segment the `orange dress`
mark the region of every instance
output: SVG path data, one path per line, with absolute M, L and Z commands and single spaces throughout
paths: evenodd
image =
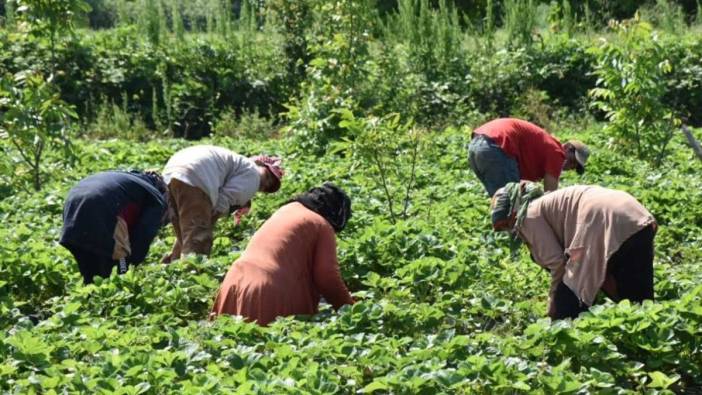
M 323 217 L 295 201 L 278 209 L 253 236 L 246 249 L 230 268 L 219 290 L 210 317 L 222 314 L 240 315 L 261 325 L 266 325 L 279 316 L 317 313 L 321 295 L 336 309 L 354 302 L 341 276 L 336 254 L 336 236 L 332 227 Z

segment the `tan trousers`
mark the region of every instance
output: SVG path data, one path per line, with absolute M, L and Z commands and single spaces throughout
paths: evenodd
M 117 220 L 113 237 L 114 237 L 115 244 L 112 256 L 112 260 L 118 261 L 131 255 L 131 248 L 129 238 L 128 226 L 125 220 L 121 217 L 117 217 Z
M 182 254 L 194 253 L 198 254 L 209 255 L 212 247 L 214 226 L 217 218 L 213 216 L 213 209 L 210 199 L 206 193 L 200 189 L 189 185 L 176 179 L 172 179 L 169 184 L 169 202 L 171 209 L 171 219 L 176 235 L 176 241 L 168 261 L 179 259 Z

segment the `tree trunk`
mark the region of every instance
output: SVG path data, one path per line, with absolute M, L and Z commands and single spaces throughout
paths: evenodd
M 683 125 L 681 128 L 683 133 L 687 139 L 689 144 L 696 155 L 701 161 L 702 159 L 702 147 L 698 141 L 697 141 L 687 125 Z
M 39 191 L 41 190 L 41 186 L 39 169 L 37 167 L 33 172 L 33 182 L 34 190 L 38 192 Z

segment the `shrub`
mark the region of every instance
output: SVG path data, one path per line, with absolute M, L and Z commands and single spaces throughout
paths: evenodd
M 99 139 L 118 138 L 134 141 L 147 141 L 154 136 L 153 131 L 149 130 L 141 118 L 136 114 L 128 112 L 127 105 L 127 98 L 123 97 L 122 106 L 104 99 L 98 108 L 94 121 L 86 126 L 85 136 Z
M 88 12 L 91 8 L 87 3 L 81 0 L 68 0 L 58 1 L 36 0 L 16 0 L 20 14 L 20 18 L 30 24 L 32 33 L 39 37 L 48 35 L 52 64 L 52 72 L 56 66 L 55 52 L 58 42 L 62 37 L 64 33 L 72 33 L 74 26 L 74 19 L 77 14 Z
M 667 153 L 668 145 L 680 123 L 676 110 L 664 102 L 666 91 L 665 75 L 672 71 L 671 63 L 664 45 L 649 24 L 636 20 L 615 24 L 621 38 L 617 44 L 605 40 L 600 47 L 592 48 L 598 60 L 594 73 L 598 76 L 597 87 L 591 91 L 595 108 L 604 111 L 609 122 L 604 129 L 621 140 L 620 148 L 625 151 L 633 152 L 640 158 L 647 158 L 659 166 Z
M 482 113 L 503 116 L 509 116 L 520 95 L 533 85 L 534 76 L 530 69 L 532 67 L 530 55 L 525 49 L 516 49 L 511 51 L 505 50 L 500 50 L 490 54 L 484 54 L 474 59 L 469 72 L 466 76 L 464 84 L 468 87 L 467 98 L 471 103 L 471 107 Z
M 530 46 L 533 41 L 534 30 L 537 25 L 536 3 L 532 0 L 504 0 L 504 14 L 503 18 L 504 22 L 504 27 L 507 33 L 507 40 L 509 44 L 514 47 Z
M 64 157 L 68 159 L 72 155 L 69 131 L 69 118 L 78 118 L 72 108 L 60 99 L 56 88 L 39 73 L 19 73 L 14 76 L 5 75 L 0 81 L 0 135 L 8 139 L 13 147 L 22 159 L 22 164 L 27 167 L 31 175 L 31 182 L 35 190 L 40 191 L 42 184 L 42 162 L 48 149 L 63 148 Z
M 269 115 L 260 114 L 257 109 L 252 112 L 245 111 L 238 115 L 233 109 L 229 109 L 222 112 L 220 116 L 213 126 L 213 135 L 221 137 L 247 138 L 252 139 L 263 140 L 268 139 L 277 135 L 277 130 L 272 117 Z
M 340 114 L 342 120 L 339 126 L 348 130 L 354 140 L 347 139 L 341 142 L 336 143 L 334 150 L 338 152 L 344 152 L 353 159 L 355 166 L 368 169 L 373 178 L 376 188 L 383 191 L 389 219 L 393 223 L 408 217 L 412 193 L 415 186 L 416 167 L 422 147 L 422 133 L 414 128 L 411 122 L 402 123 L 399 114 L 390 114 L 381 118 L 356 118 L 351 111 L 341 109 Z
M 325 22 L 319 23 L 316 41 L 310 48 L 313 57 L 307 70 L 308 77 L 301 87 L 301 97 L 288 106 L 287 116 L 291 124 L 286 130 L 296 136 L 299 148 L 312 152 L 323 152 L 330 142 L 344 137 L 346 130 L 338 125 L 341 120 L 338 110 L 359 111 L 359 105 L 370 93 L 367 83 L 368 51 L 368 29 L 371 17 L 368 13 L 368 4 L 364 1 L 339 0 L 331 2 L 323 2 L 316 4 L 315 12 L 320 21 L 337 21 L 333 26 Z

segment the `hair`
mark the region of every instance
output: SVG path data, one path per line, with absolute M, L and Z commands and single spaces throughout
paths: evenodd
M 168 188 L 162 176 L 158 170 L 154 169 L 149 169 L 145 170 L 129 170 L 128 172 L 133 174 L 138 175 L 144 176 L 155 189 L 160 193 L 165 196 L 167 195 Z
M 152 169 L 148 169 L 143 172 L 144 176 L 145 174 L 151 181 L 154 186 L 162 195 L 166 195 L 168 189 L 166 184 L 162 176 L 159 171 Z
M 341 232 L 345 227 L 352 214 L 351 207 L 351 200 L 347 194 L 340 188 L 330 182 L 326 182 L 320 187 L 314 187 L 285 203 L 298 202 L 325 218 L 334 229 L 336 233 Z

